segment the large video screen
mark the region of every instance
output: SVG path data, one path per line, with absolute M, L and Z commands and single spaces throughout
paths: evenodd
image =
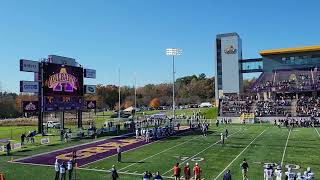
M 83 68 L 63 65 L 50 63 L 45 63 L 43 64 L 43 68 L 44 74 L 43 72 L 44 84 L 44 96 L 83 96 Z

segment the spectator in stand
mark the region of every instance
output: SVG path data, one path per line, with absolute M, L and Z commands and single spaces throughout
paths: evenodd
M 201 170 L 198 164 L 199 163 L 195 163 L 195 167 L 193 169 L 194 176 L 195 180 L 200 180 L 201 178 Z
M 118 179 L 119 177 L 119 176 L 115 167 L 115 165 L 113 165 L 111 171 L 111 179 L 114 180 Z
M 185 167 L 184 168 L 184 179 L 186 180 L 190 180 L 191 172 L 189 165 L 189 163 L 186 163 Z
M 223 180 L 233 180 L 231 178 L 231 174 L 230 170 L 227 170 L 224 175 L 223 178 Z
M 181 168 L 179 167 L 179 163 L 176 163 L 173 168 L 173 174 L 175 178 L 175 180 L 180 180 L 181 174 Z

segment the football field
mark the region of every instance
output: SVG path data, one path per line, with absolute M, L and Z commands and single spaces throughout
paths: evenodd
M 197 161 L 202 169 L 202 179 L 221 179 L 225 170 L 230 169 L 233 179 L 241 179 L 241 173 L 240 164 L 245 157 L 249 164 L 249 179 L 259 180 L 263 178 L 263 166 L 267 163 L 282 164 L 284 172 L 288 166 L 292 167 L 295 171 L 304 172 L 309 165 L 315 173 L 316 178 L 320 173 L 319 151 L 320 145 L 320 129 L 312 128 L 293 128 L 295 129 L 280 128 L 269 125 L 222 125 L 218 127 L 211 125 L 207 136 L 205 137 L 196 132 L 190 132 L 186 133 L 182 136 L 177 136 L 143 145 L 123 153 L 121 163 L 117 163 L 117 157 L 113 156 L 102 158 L 82 166 L 77 169 L 77 179 L 109 179 L 110 176 L 108 170 L 115 164 L 119 173 L 120 179 L 141 179 L 143 172 L 148 171 L 154 173 L 158 171 L 166 179 L 172 179 L 172 168 L 175 162 L 179 162 L 181 169 L 188 162 L 192 168 Z M 19 176 L 28 179 L 41 179 L 45 177 L 54 177 L 54 171 L 53 167 L 12 163 L 8 167 L 4 168 L 9 179 L 17 179 L 19 172 L 23 173 L 28 171 L 27 176 Z M 220 144 L 220 133 L 225 131 L 228 128 L 229 135 L 225 142 L 225 146 Z M 39 170 L 43 170 L 41 174 L 33 175 L 33 171 Z
M 320 142 L 319 141 L 320 137 L 316 128 L 297 128 L 292 130 L 284 128 L 279 128 L 271 126 L 247 125 L 225 125 L 218 128 L 211 127 L 211 133 L 206 137 L 199 135 L 193 133 L 179 138 L 172 138 L 167 140 L 154 143 L 133 151 L 124 154 L 122 163 L 116 163 L 116 157 L 112 157 L 86 166 L 83 169 L 90 171 L 103 172 L 114 164 L 122 175 L 129 175 L 133 178 L 139 179 L 142 173 L 147 170 L 153 172 L 160 171 L 160 173 L 168 179 L 172 176 L 172 167 L 174 163 L 179 162 L 182 168 L 188 161 L 191 166 L 198 162 L 203 172 L 202 179 L 221 179 L 225 170 L 230 169 L 233 177 L 236 179 L 241 179 L 241 172 L 240 165 L 244 157 L 249 163 L 249 177 L 256 179 L 262 179 L 263 175 L 263 166 L 267 163 L 282 164 L 284 168 L 289 166 L 298 171 L 304 171 L 309 165 L 315 171 L 316 175 L 320 172 L 320 163 L 318 162 Z M 220 137 L 220 132 L 222 132 L 227 128 L 229 131 L 229 136 L 224 147 L 219 143 Z

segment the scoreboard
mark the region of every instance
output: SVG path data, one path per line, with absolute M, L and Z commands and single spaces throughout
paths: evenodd
M 80 110 L 83 105 L 83 96 L 84 92 L 83 83 L 83 69 L 84 68 L 51 63 L 45 62 L 43 64 L 43 81 L 44 111 L 57 111 Z

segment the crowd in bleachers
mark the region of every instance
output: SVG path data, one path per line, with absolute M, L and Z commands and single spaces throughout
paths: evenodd
M 291 105 L 289 101 L 283 100 L 274 100 L 276 101 L 271 100 L 269 101 L 259 101 L 256 103 L 255 116 L 259 117 L 266 116 L 287 116 L 290 112 L 290 107 Z
M 269 73 L 263 74 L 264 78 L 262 78 L 256 82 L 252 89 L 254 91 L 252 92 L 275 91 L 285 92 L 306 91 L 310 91 L 315 89 L 318 87 L 320 88 L 318 85 L 320 83 L 319 78 L 316 82 L 314 77 L 318 77 L 312 74 L 315 74 L 309 71 L 278 71 L 280 72 L 275 72 L 271 74 Z
M 253 98 L 251 97 L 246 97 L 242 98 L 238 96 L 227 96 L 221 101 L 222 109 L 222 114 L 234 114 L 239 115 L 243 113 L 250 113 L 253 101 Z
M 320 117 L 320 99 L 318 96 L 317 98 L 311 97 L 300 97 L 297 102 L 297 107 L 296 111 L 298 116 L 307 116 Z

